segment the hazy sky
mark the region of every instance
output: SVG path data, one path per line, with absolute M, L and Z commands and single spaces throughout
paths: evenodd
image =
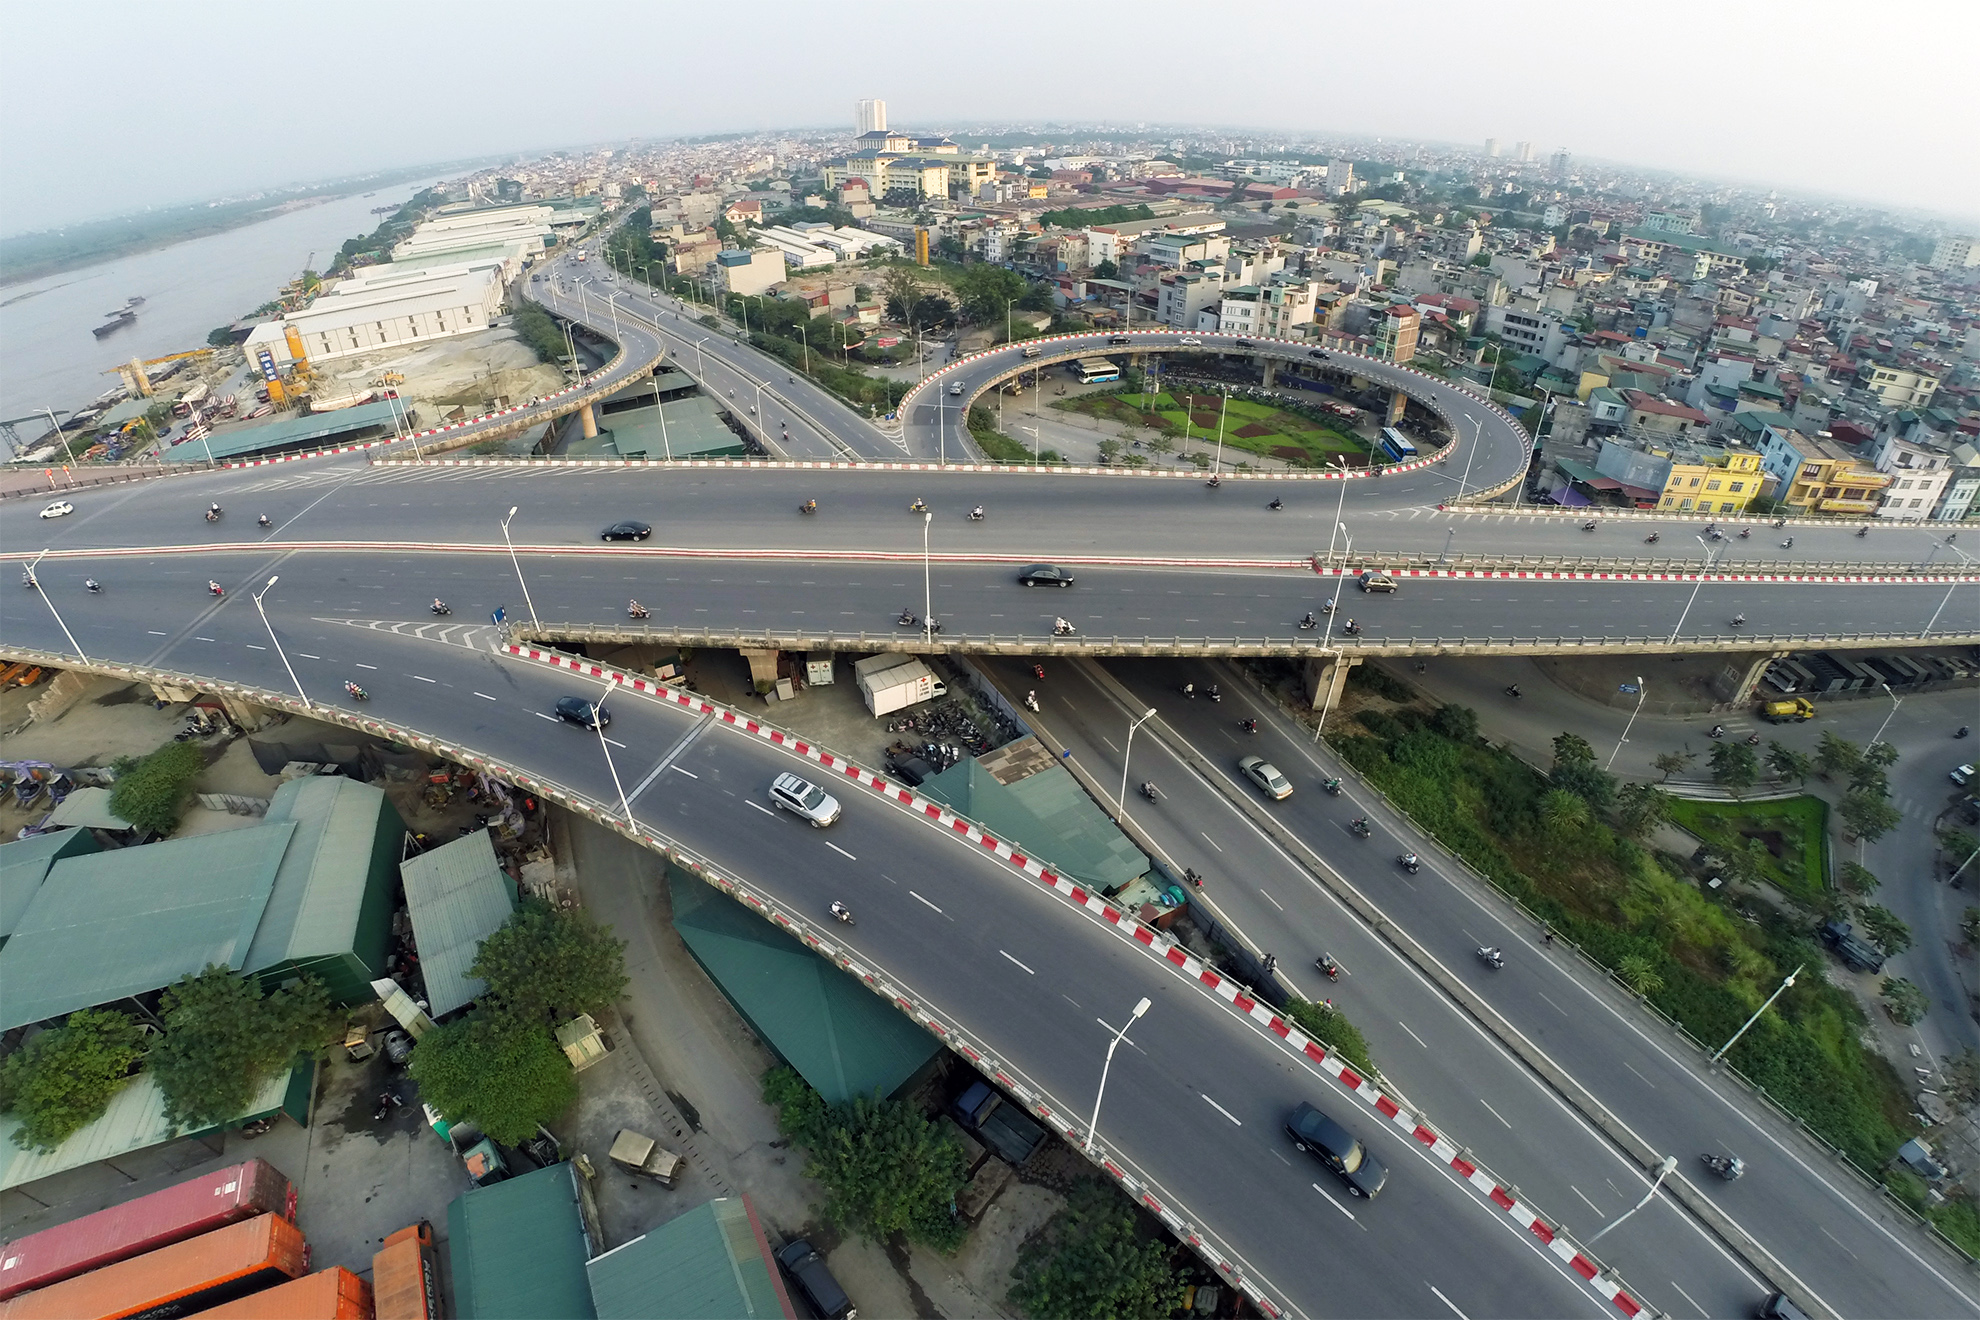
M 632 137 L 849 122 L 855 97 L 881 96 L 899 127 L 1004 119 L 1190 122 L 1459 141 L 1530 139 L 1543 155 L 1551 150 L 1980 217 L 1980 7 L 1967 0 L 1661 0 L 1648 6 L 1561 0 L 1217 3 L 1149 0 L 943 8 L 851 0 L 745 5 L 347 0 L 330 8 L 216 0 L 194 6 L 7 2 L 8 91 L 0 116 L 0 233 L 355 170 Z

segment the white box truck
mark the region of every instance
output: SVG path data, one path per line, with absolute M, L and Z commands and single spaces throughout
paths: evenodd
M 923 662 L 912 656 L 900 654 L 881 654 L 855 662 L 854 669 L 856 683 L 871 712 L 878 717 L 906 707 L 947 695 L 946 685 L 935 677 Z

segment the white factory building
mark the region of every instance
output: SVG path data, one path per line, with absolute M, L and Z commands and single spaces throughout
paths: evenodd
M 775 225 L 750 229 L 751 237 L 782 252 L 788 265 L 800 269 L 822 266 L 843 260 L 852 260 L 872 252 L 899 252 L 903 246 L 899 241 L 864 229 L 834 227 L 824 223 L 799 223 L 789 225 Z
M 315 362 L 391 347 L 485 330 L 503 304 L 505 287 L 496 265 L 462 265 L 433 271 L 414 271 L 372 282 L 348 281 L 285 319 L 300 332 L 305 353 Z

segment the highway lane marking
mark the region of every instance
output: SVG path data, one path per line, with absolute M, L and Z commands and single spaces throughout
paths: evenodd
M 1416 1040 L 1419 1045 L 1425 1049 L 1429 1048 L 1426 1042 L 1404 1023 L 1398 1020 L 1397 1025 L 1403 1029 L 1406 1033 L 1411 1035 L 1412 1039 Z
M 266 650 L 268 649 L 266 647 L 254 644 L 246 644 L 247 649 Z
M 1821 1228 L 1821 1232 L 1854 1260 L 1858 1258 L 1856 1253 L 1852 1251 L 1825 1228 Z
M 378 667 L 360 662 L 353 662 L 356 667 L 364 669 L 376 671 Z
M 1499 1112 L 1480 1096 L 1479 1102 L 1503 1124 L 1511 1130 L 1512 1126 Z
M 1570 1184 L 1570 1189 L 1588 1205 L 1592 1211 L 1599 1215 L 1602 1213 L 1601 1209 L 1575 1185 Z
M 1547 1002 L 1565 1017 L 1569 1015 L 1558 1003 L 1541 991 L 1535 991 L 1539 996 Z
M 915 891 L 911 889 L 909 891 L 911 896 L 939 914 L 946 915 L 941 908 L 928 900 Z
M 850 860 L 856 861 L 857 857 L 837 845 L 827 841 L 826 846 Z
M 156 630 L 147 630 L 151 635 L 162 636 L 168 635 L 167 633 Z
M 1432 1284 L 1430 1291 L 1451 1310 L 1453 1314 L 1458 1316 L 1462 1320 L 1469 1320 L 1471 1319 Z
M 774 816 L 776 813 L 770 809 L 752 800 L 746 799 L 748 805 L 764 814 Z
M 1698 1312 L 1701 1317 L 1709 1317 L 1710 1313 L 1686 1292 L 1675 1280 L 1671 1280 L 1671 1286 L 1677 1290 Z
M 999 952 L 1003 957 L 1029 974 L 1036 975 L 1035 971 L 1027 965 L 1010 954 L 1006 951 L 1000 949 Z
M 1201 1097 L 1213 1108 L 1237 1126 L 1243 1127 L 1243 1123 L 1222 1106 L 1206 1094 Z
M 430 683 L 437 683 L 437 680 L 415 674 L 409 675 L 417 680 Z
M 1220 853 L 1224 851 L 1207 833 L 1200 832 L 1201 836 L 1215 849 Z
M 699 779 L 698 775 L 679 766 L 669 767 L 675 772 L 684 774 L 693 779 Z
M 203 642 L 214 643 L 216 639 L 210 637 L 196 636 L 195 639 Z
M 1312 1188 L 1337 1209 L 1352 1221 L 1358 1222 L 1357 1216 L 1344 1205 L 1314 1182 Z
M 493 701 L 499 700 L 497 698 L 474 690 L 473 695 L 482 699 Z
M 558 722 L 557 717 L 539 712 L 532 712 L 537 718 L 541 718 L 553 722 Z
M 1639 1078 L 1644 1084 L 1652 1089 L 1656 1089 L 1655 1085 L 1637 1069 L 1632 1065 L 1625 1061 L 1625 1067 Z
M 1282 912 L 1285 910 L 1269 893 L 1261 888 L 1258 892 L 1269 902 L 1276 908 Z
M 298 652 L 297 654 L 303 658 L 321 660 L 322 656 L 309 653 Z

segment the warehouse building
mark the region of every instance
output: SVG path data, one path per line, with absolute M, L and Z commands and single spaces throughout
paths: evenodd
M 503 304 L 505 287 L 495 266 L 481 268 L 459 267 L 454 275 L 416 274 L 324 294 L 308 308 L 290 315 L 286 322 L 300 332 L 305 352 L 311 361 L 331 360 L 374 350 L 473 333 L 486 329 Z

